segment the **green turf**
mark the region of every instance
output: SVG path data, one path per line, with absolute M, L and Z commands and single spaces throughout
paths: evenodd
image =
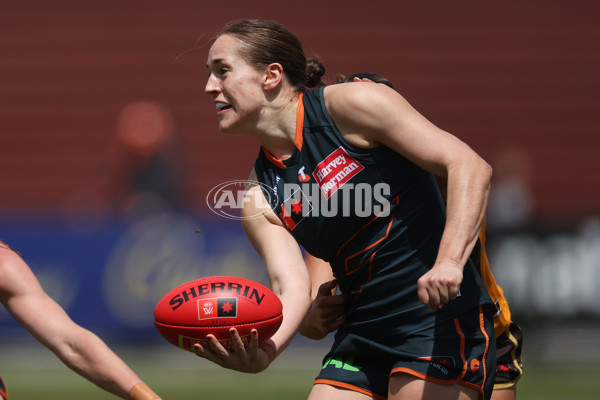
M 554 400 L 562 399 L 575 400 L 600 399 L 600 360 L 597 362 L 587 361 L 580 363 L 571 362 L 565 363 L 558 362 L 550 364 L 537 363 L 526 365 L 525 373 L 518 386 L 518 399 L 523 400 Z
M 184 352 L 178 353 L 176 349 L 171 358 L 126 354 L 124 358 L 165 400 L 231 399 L 258 400 L 298 400 L 307 398 L 313 378 L 317 372 L 321 352 L 294 349 L 284 355 L 265 372 L 258 374 L 244 374 L 222 369 Z M 560 399 L 579 400 L 600 398 L 600 363 L 588 362 L 582 363 L 557 364 L 526 363 L 526 374 L 519 383 L 518 400 L 556 400 Z M 12 369 L 2 361 L 2 372 L 9 388 L 12 400 L 86 400 L 115 399 L 57 363 L 46 361 L 44 365 L 33 365 L 31 369 L 23 367 Z

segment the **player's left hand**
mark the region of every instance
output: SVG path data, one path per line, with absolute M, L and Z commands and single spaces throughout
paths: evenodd
M 420 301 L 431 309 L 443 308 L 443 305 L 456 298 L 459 293 L 460 285 L 463 279 L 463 271 L 461 266 L 451 262 L 436 262 L 433 268 L 421 277 L 418 281 L 418 294 Z
M 257 373 L 263 371 L 269 366 L 271 359 L 266 351 L 258 345 L 258 331 L 255 329 L 251 331 L 250 342 L 246 348 L 239 334 L 235 328 L 231 328 L 229 332 L 231 337 L 232 346 L 232 350 L 228 351 L 217 339 L 214 335 L 207 335 L 208 344 L 204 345 L 198 343 L 194 344 L 194 351 L 197 356 L 204 358 L 217 364 L 225 368 L 248 373 Z

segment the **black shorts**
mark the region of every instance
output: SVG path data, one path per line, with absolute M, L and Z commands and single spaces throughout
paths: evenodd
M 407 373 L 432 382 L 443 384 L 453 384 L 458 383 L 477 390 L 482 398 L 489 399 L 493 388 L 496 356 L 492 310 L 479 307 L 425 331 L 415 333 L 407 337 L 389 338 L 384 341 L 373 341 L 351 333 L 338 332 L 331 350 L 324 358 L 322 369 L 314 384 L 326 384 L 363 393 L 377 399 L 387 399 L 389 377 L 395 373 Z
M 511 387 L 515 385 L 522 375 L 523 371 L 523 365 L 521 357 L 523 336 L 520 327 L 511 321 L 509 328 L 501 335 L 496 340 L 496 351 L 497 365 L 496 369 L 494 389 L 503 389 Z

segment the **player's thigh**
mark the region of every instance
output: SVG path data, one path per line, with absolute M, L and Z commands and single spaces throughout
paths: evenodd
M 308 400 L 369 400 L 373 397 L 354 391 L 328 385 L 324 384 L 315 384 L 312 389 L 308 398 Z
M 439 384 L 424 380 L 405 373 L 394 373 L 390 378 L 388 400 L 410 400 L 414 399 L 425 400 L 437 400 L 441 399 L 464 400 L 479 400 L 479 394 L 477 390 L 458 384 Z
M 516 386 L 511 386 L 513 387 L 502 389 L 494 389 L 492 393 L 491 400 L 516 400 Z

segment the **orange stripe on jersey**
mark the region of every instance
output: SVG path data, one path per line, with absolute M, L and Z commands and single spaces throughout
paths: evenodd
M 354 269 L 350 269 L 349 264 L 351 260 L 376 246 L 388 238 L 394 219 L 394 212 L 391 212 L 390 219 L 387 228 L 383 237 L 380 238 L 370 245 L 363 249 L 345 258 L 345 262 L 346 276 L 350 275 L 356 272 L 365 265 L 359 262 L 358 266 Z M 336 256 L 337 257 L 345 246 L 356 237 L 356 235 L 366 227 L 375 221 L 386 209 L 384 209 L 377 215 L 370 220 L 349 238 L 337 251 Z M 366 281 L 361 285 L 359 289 L 351 291 L 352 294 L 360 293 L 366 283 L 370 281 L 372 277 L 372 266 L 374 257 L 377 252 L 375 250 L 369 259 L 369 275 Z M 398 204 L 399 196 L 397 196 L 390 201 L 390 205 L 394 203 Z
M 296 124 L 295 139 L 294 143 L 296 148 L 300 151 L 302 150 L 303 142 L 303 132 L 304 114 L 303 97 L 303 93 L 300 93 L 298 97 L 298 102 L 296 118 Z
M 298 97 L 298 102 L 296 118 L 296 127 L 294 140 L 294 144 L 298 151 L 302 151 L 303 139 L 303 132 L 304 114 L 303 97 L 303 93 L 300 93 Z M 268 160 L 279 168 L 285 169 L 286 167 L 282 160 L 281 160 L 276 157 L 263 146 L 261 146 L 263 151 L 265 155 Z
M 376 400 L 386 400 L 387 397 L 375 394 L 365 389 L 346 383 L 332 380 L 328 379 L 316 379 L 313 384 L 324 384 L 345 389 L 357 392 L 371 397 Z
M 268 160 L 279 168 L 283 169 L 287 168 L 286 167 L 282 160 L 278 159 L 263 146 L 261 146 L 263 151 L 265 155 Z
M 370 220 L 357 231 L 344 243 L 340 247 L 337 251 L 335 257 L 337 257 L 345 246 L 350 242 L 364 229 L 376 220 L 378 219 L 381 214 L 388 209 L 384 209 L 377 215 Z M 398 195 L 391 200 L 390 199 L 389 205 L 391 206 L 392 203 L 399 204 L 399 195 Z M 386 238 L 389 233 L 390 225 L 386 232 Z M 390 218 L 392 222 L 394 218 Z M 373 245 L 377 244 L 381 239 Z M 367 247 L 369 248 L 374 245 Z
M 485 236 L 486 222 L 484 218 L 479 234 L 480 250 L 478 267 L 484 284 L 490 297 L 495 304 L 499 312 L 499 314 L 494 317 L 495 336 L 498 337 L 508 329 L 511 321 L 511 314 L 508 303 L 504 295 L 503 289 L 497 284 L 491 271 L 485 248 Z

